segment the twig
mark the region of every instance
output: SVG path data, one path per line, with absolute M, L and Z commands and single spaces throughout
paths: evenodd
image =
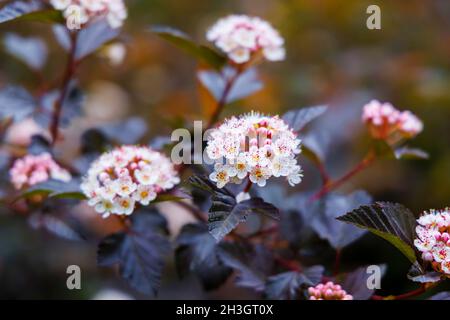
M 224 108 L 227 102 L 227 99 L 231 90 L 237 79 L 241 74 L 243 70 L 242 68 L 237 68 L 235 74 L 231 77 L 226 80 L 226 82 L 225 87 L 213 113 L 210 118 L 206 129 L 210 129 L 218 119 Z
M 77 44 L 77 33 L 71 33 L 71 47 L 69 52 L 68 59 L 62 81 L 61 86 L 60 94 L 57 100 L 54 105 L 53 114 L 49 129 L 51 136 L 53 146 L 57 141 L 59 128 L 63 105 L 69 88 L 70 83 L 74 74 L 76 70 L 77 63 L 75 57 L 76 50 Z
M 418 296 L 424 293 L 431 288 L 435 286 L 435 284 L 431 285 L 428 285 L 424 284 L 419 288 L 399 295 L 382 296 L 376 295 L 374 295 L 370 298 L 373 300 L 401 300 L 410 298 Z
M 334 271 L 333 272 L 335 276 L 339 274 L 340 268 L 341 259 L 342 253 L 342 249 L 337 249 L 336 251 L 334 267 Z
M 314 201 L 321 198 L 329 192 L 339 187 L 360 172 L 372 164 L 376 157 L 374 152 L 370 151 L 366 157 L 351 170 L 340 178 L 334 181 L 329 182 L 322 187 L 318 192 L 311 196 L 310 201 Z

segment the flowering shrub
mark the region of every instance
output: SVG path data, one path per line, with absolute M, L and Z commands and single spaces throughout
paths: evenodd
M 127 146 L 123 146 L 104 154 L 92 164 L 81 184 L 81 189 L 89 200 L 89 205 L 94 206 L 97 212 L 103 214 L 104 219 L 111 214 L 124 215 L 131 215 L 135 208 L 135 203 L 139 203 L 142 205 L 147 205 L 156 198 L 157 194 L 161 192 L 172 188 L 179 183 L 179 179 L 175 170 L 169 159 L 160 153 L 147 147 Z
M 300 153 L 300 141 L 295 134 L 281 118 L 264 116 L 257 113 L 252 113 L 238 118 L 234 117 L 226 121 L 211 133 L 206 150 L 210 158 L 215 160 L 214 172 L 210 176 L 211 180 L 217 182 L 217 186 L 221 188 L 229 182 L 240 183 L 248 177 L 252 183 L 255 183 L 262 187 L 266 185 L 266 180 L 272 177 L 286 177 L 291 186 L 300 183 L 302 175 L 301 167 L 297 164 L 296 155 Z
M 121 28 L 128 14 L 123 0 L 34 0 L 9 2 L 0 9 L 0 22 L 35 20 L 52 23 L 52 33 L 60 48 L 55 49 L 40 38 L 9 34 L 3 39 L 5 52 L 23 62 L 33 76 L 14 78 L 27 83 L 6 85 L 0 89 L 0 208 L 2 221 L 26 219 L 27 223 L 0 234 L 10 236 L 18 228 L 34 228 L 53 235 L 52 244 L 61 238 L 73 241 L 76 248 L 96 247 L 98 266 L 110 267 L 135 290 L 147 296 L 157 296 L 167 263 L 182 277 L 194 275 L 205 291 L 216 290 L 225 284 L 247 289 L 259 298 L 309 300 L 377 300 L 427 297 L 450 277 L 450 209 L 426 212 L 420 217 L 401 204 L 376 200 L 380 195 L 395 198 L 400 192 L 389 192 L 387 185 L 392 171 L 382 171 L 383 186 L 371 189 L 375 196 L 364 190 L 351 190 L 351 181 L 375 163 L 388 167 L 391 161 L 430 158 L 425 151 L 410 146 L 421 131 L 434 127 L 421 112 L 400 111 L 388 102 L 352 100 L 353 109 L 335 99 L 330 104 L 290 109 L 283 113 L 272 109 L 270 115 L 245 109 L 249 102 L 239 103 L 265 87 L 265 81 L 278 82 L 258 69 L 260 60 L 279 61 L 285 59 L 284 39 L 270 24 L 260 18 L 237 15 L 225 16 L 207 31 L 208 45 L 198 43 L 181 31 L 166 26 L 150 27 L 152 33 L 181 49 L 197 61 L 198 94 L 205 108 L 188 111 L 189 98 L 172 108 L 172 91 L 165 88 L 174 78 L 178 86 L 185 78 L 177 73 L 182 62 L 167 58 L 177 71 L 167 77 L 163 68 L 152 60 L 164 49 L 155 44 L 134 47 L 127 55 L 127 48 L 135 46 L 133 34 L 126 35 Z M 385 264 L 373 265 L 374 261 L 382 261 L 380 256 L 351 260 L 353 252 L 371 252 L 370 245 L 384 248 L 377 238 L 360 239 L 369 232 L 398 248 L 398 258 L 408 260 L 412 268 L 403 271 L 418 288 L 405 293 L 389 295 L 390 288 L 379 287 L 387 268 Z M 345 168 L 361 123 L 369 129 L 368 139 L 357 140 L 365 152 L 360 161 Z M 288 75 L 301 82 L 300 100 L 311 87 L 321 95 L 330 92 L 320 81 L 309 81 L 307 76 Z M 157 113 L 146 118 L 152 120 L 150 132 L 144 117 L 124 117 L 135 102 Z M 146 47 L 152 49 L 151 65 L 119 77 L 117 72 L 147 62 Z M 258 101 L 265 110 L 278 103 L 263 96 Z M 107 70 L 113 81 L 107 83 L 97 74 L 97 68 Z M 48 251 L 65 249 L 66 242 L 59 243 Z M 372 178 L 358 181 L 360 186 L 373 183 Z M 413 189 L 411 195 L 422 195 L 423 189 Z M 148 84 L 161 83 L 161 92 Z M 47 59 L 58 54 L 67 56 L 62 59 Z M 95 85 L 91 85 L 86 74 L 95 78 Z M 422 91 L 436 93 L 436 87 Z M 442 291 L 438 298 L 450 295 Z M 281 69 L 280 74 L 294 71 Z M 414 94 L 411 100 L 421 102 Z M 3 285 L 3 263 L 0 281 Z M 40 237 L 36 231 L 30 237 Z
M 70 172 L 62 168 L 54 161 L 49 153 L 43 153 L 39 155 L 28 155 L 15 161 L 10 171 L 11 182 L 18 191 L 23 188 L 32 186 L 46 181 L 50 179 L 59 180 L 67 183 L 71 178 Z
M 243 15 L 231 15 L 221 19 L 208 30 L 207 35 L 207 39 L 215 44 L 219 48 L 228 55 L 229 59 L 238 64 L 246 63 L 253 59 L 258 55 L 262 55 L 266 60 L 275 61 L 283 60 L 285 56 L 284 41 L 277 31 L 267 22 L 257 17 L 251 17 Z

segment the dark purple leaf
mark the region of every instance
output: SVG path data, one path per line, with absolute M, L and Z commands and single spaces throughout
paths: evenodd
M 359 238 L 367 231 L 359 229 L 354 226 L 348 225 L 336 220 L 336 218 L 347 212 L 357 208 L 362 205 L 369 204 L 371 201 L 371 196 L 364 191 L 356 191 L 348 195 L 342 195 L 334 193 L 330 193 L 322 200 L 310 205 L 313 212 L 311 225 L 321 238 L 328 240 L 332 247 L 337 249 L 345 247 Z
M 352 295 L 355 300 L 368 300 L 374 293 L 375 289 L 369 289 L 367 285 L 367 280 L 371 274 L 367 273 L 367 267 L 361 267 L 345 275 L 344 279 L 341 283 L 342 287 L 350 294 Z M 385 273 L 386 269 L 386 265 L 382 265 L 378 267 L 380 267 L 381 271 L 381 278 Z
M 147 126 L 146 122 L 142 119 L 138 117 L 132 117 L 120 122 L 104 125 L 98 128 L 106 137 L 110 139 L 121 143 L 122 144 L 135 144 L 144 136 L 147 131 Z
M 227 244 L 222 244 L 219 253 L 220 258 L 226 266 L 236 270 L 238 274 L 235 281 L 236 285 L 241 287 L 250 288 L 258 292 L 263 292 L 265 285 L 265 281 L 271 270 L 273 265 L 273 258 L 271 252 L 262 245 L 258 244 L 253 246 L 249 244 L 239 243 Z
M 200 279 L 205 290 L 211 290 L 216 288 L 223 284 L 231 273 L 231 269 L 224 265 L 218 258 L 218 245 L 214 238 L 209 234 L 207 226 L 202 224 L 188 224 L 183 227 L 177 239 L 178 246 L 175 255 L 175 260 L 178 272 L 180 276 L 184 276 L 190 272 L 194 272 Z
M 43 2 L 36 0 L 31 0 L 29 1 L 14 1 L 5 5 L 5 6 L 0 9 L 0 23 L 1 23 L 13 20 L 25 15 L 42 10 L 43 6 Z
M 13 33 L 9 33 L 5 35 L 3 42 L 7 52 L 14 56 L 22 61 L 32 69 L 37 70 L 42 69 L 47 59 L 48 52 L 47 47 L 45 43 L 42 39 L 33 37 L 28 38 L 19 36 L 19 35 Z
M 0 119 L 7 118 L 11 118 L 15 121 L 20 121 L 32 114 L 36 106 L 36 102 L 32 96 L 28 91 L 21 87 L 15 86 L 8 86 L 0 90 Z
M 312 266 L 301 272 L 291 271 L 275 275 L 268 278 L 266 285 L 265 292 L 268 299 L 279 300 L 297 299 L 298 291 L 304 287 L 314 286 L 320 282 L 322 278 L 324 270 L 323 266 Z
M 84 28 L 79 31 L 78 36 L 76 49 L 75 54 L 75 59 L 80 60 L 93 53 L 102 46 L 115 38 L 119 35 L 120 29 L 115 29 L 111 28 L 107 22 L 102 20 L 90 24 Z
M 227 96 L 226 103 L 230 103 L 246 97 L 262 89 L 263 85 L 261 81 L 259 80 L 258 75 L 255 69 L 249 69 L 237 77 Z M 228 67 L 223 69 L 221 73 L 214 71 L 200 71 L 198 74 L 198 78 L 203 85 L 212 95 L 218 102 L 221 99 L 224 93 L 228 79 L 234 77 L 236 71 L 233 69 Z
M 155 211 L 150 210 L 146 210 L 138 213 L 134 212 L 132 231 L 125 233 L 118 233 L 107 237 L 100 242 L 98 250 L 98 264 L 102 266 L 110 266 L 118 263 L 121 277 L 126 280 L 129 285 L 140 292 L 152 296 L 156 295 L 160 285 L 161 276 L 164 266 L 164 259 L 170 250 L 170 243 L 161 232 L 165 227 L 165 219 Z
M 410 210 L 399 204 L 383 202 L 378 202 L 368 206 L 362 206 L 338 218 L 338 220 L 355 225 L 360 228 L 368 230 L 378 236 L 388 241 L 398 249 L 414 264 L 416 259 L 413 242 L 415 237 L 415 231 L 416 221 L 414 216 Z
M 307 107 L 290 111 L 284 114 L 281 118 L 295 131 L 300 131 L 309 123 L 327 111 L 328 107 L 323 105 L 319 106 Z
M 210 181 L 206 177 L 194 176 L 190 178 L 190 182 L 193 186 L 208 192 L 212 195 L 212 205 L 209 211 L 208 222 L 209 230 L 212 236 L 219 242 L 241 222 L 245 221 L 250 213 L 266 215 L 272 217 L 278 217 L 278 209 L 271 204 L 265 202 L 260 198 L 254 198 L 237 203 L 234 195 L 225 188 L 219 189 Z
M 429 298 L 429 300 L 450 300 L 450 292 L 441 292 L 437 294 L 436 294 Z

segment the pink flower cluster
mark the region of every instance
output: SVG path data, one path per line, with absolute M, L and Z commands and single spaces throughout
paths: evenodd
M 61 167 L 54 161 L 49 153 L 43 153 L 39 155 L 27 155 L 24 157 L 16 160 L 10 170 L 10 178 L 12 183 L 17 190 L 44 182 L 50 179 L 58 180 L 66 182 L 70 180 L 71 176 L 69 172 Z
M 409 111 L 404 111 L 402 112 L 398 110 L 390 103 L 382 103 L 376 100 L 371 101 L 363 107 L 362 121 L 367 124 L 373 137 L 377 139 L 385 139 L 394 138 L 395 140 L 401 138 L 411 138 L 420 133 L 423 129 L 423 124 L 421 120 Z
M 437 271 L 445 274 L 450 278 L 450 209 L 446 208 L 445 210 L 431 210 L 425 213 L 417 220 L 418 224 L 416 228 L 417 239 L 415 239 L 414 243 L 416 247 L 422 254 L 423 260 L 430 262 L 433 268 Z
M 308 288 L 309 300 L 353 300 L 353 296 L 349 294 L 344 290 L 343 290 L 341 286 L 333 283 L 334 282 L 328 282 L 325 284 L 318 284 L 317 286 Z
M 208 41 L 214 42 L 216 46 L 226 53 L 233 62 L 240 64 L 250 61 L 253 56 L 260 53 L 268 60 L 273 61 L 283 60 L 285 56 L 284 40 L 274 28 L 267 22 L 257 17 L 251 17 L 244 15 L 231 15 L 221 19 L 207 31 L 207 36 Z
M 96 211 L 107 218 L 110 214 L 125 215 L 130 215 L 134 211 L 136 202 L 142 205 L 147 205 L 156 198 L 157 194 L 165 190 L 171 189 L 174 185 L 179 183 L 180 180 L 174 167 L 168 158 L 159 152 L 143 146 L 122 146 L 100 156 L 97 160 L 93 162 L 81 185 L 81 189 L 88 199 L 88 204 L 94 207 Z
M 113 28 L 118 28 L 122 26 L 124 21 L 127 17 L 127 10 L 123 0 L 50 0 L 51 5 L 56 9 L 63 11 L 63 14 L 67 21 L 68 28 L 72 30 L 80 28 L 87 23 L 92 21 L 97 18 L 105 17 L 109 25 Z
M 297 164 L 296 155 L 301 152 L 300 146 L 301 142 L 285 122 L 277 116 L 271 117 L 252 112 L 243 116 L 230 118 L 217 128 L 212 130 L 209 135 L 206 150 L 208 157 L 215 161 L 214 171 L 209 177 L 221 188 L 230 182 L 235 183 L 240 183 L 248 177 L 250 181 L 262 187 L 266 185 L 266 181 L 271 177 L 286 177 L 291 186 L 300 183 L 303 177 L 301 167 Z

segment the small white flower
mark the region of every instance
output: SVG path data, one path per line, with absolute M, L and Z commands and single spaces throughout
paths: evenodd
M 288 182 L 291 186 L 294 186 L 302 181 L 303 176 L 302 171 L 300 166 L 295 166 L 294 170 L 287 176 Z
M 131 199 L 133 198 L 124 197 L 122 198 L 118 198 L 116 201 L 116 206 L 115 213 L 119 214 L 130 215 L 134 210 L 135 204 L 135 200 Z
M 152 187 L 144 185 L 140 185 L 137 189 L 133 195 L 133 199 L 138 202 L 139 202 L 143 205 L 147 205 L 156 198 L 157 194 Z
M 235 161 L 235 163 L 233 164 L 236 171 L 236 176 L 240 179 L 244 179 L 248 174 L 248 168 L 247 164 L 246 157 L 245 153 L 240 154 Z
M 249 177 L 249 178 L 252 183 L 256 183 L 258 186 L 263 187 L 267 184 L 266 183 L 267 180 L 270 176 L 268 169 L 267 169 L 263 167 L 254 167 L 251 171 Z
M 232 51 L 229 54 L 230 59 L 234 61 L 235 63 L 240 64 L 247 62 L 250 60 L 250 50 L 249 50 L 245 48 L 237 48 Z
M 126 177 L 128 178 L 122 178 L 118 180 L 117 181 L 118 186 L 117 189 L 117 193 L 119 196 L 126 197 L 133 193 L 137 188 L 137 184 L 132 181 L 131 177 Z
M 217 163 L 214 168 L 214 172 L 209 175 L 211 176 L 209 176 L 211 180 L 217 183 L 217 188 L 222 188 L 228 183 L 230 179 L 229 170 L 228 166 Z
M 115 210 L 115 206 L 113 202 L 109 200 L 105 199 L 103 199 L 95 205 L 95 208 L 96 212 L 103 214 L 103 217 L 108 217 L 113 210 Z
M 155 183 L 158 179 L 158 176 L 155 171 L 156 170 L 152 170 L 151 167 L 147 166 L 142 169 L 139 169 L 134 172 L 135 176 L 139 183 L 143 184 L 144 185 L 151 185 Z

